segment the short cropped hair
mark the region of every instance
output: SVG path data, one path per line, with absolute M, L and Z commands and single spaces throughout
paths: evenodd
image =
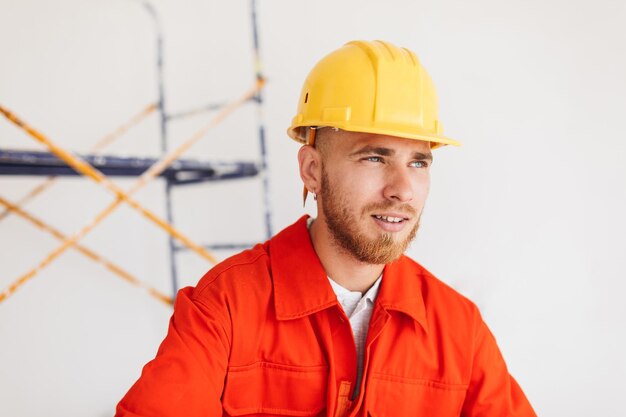
M 315 137 L 315 142 L 314 146 L 320 153 L 324 159 L 328 156 L 331 148 L 331 140 L 336 139 L 337 136 L 339 136 L 341 131 L 338 129 L 330 127 L 317 127 Z

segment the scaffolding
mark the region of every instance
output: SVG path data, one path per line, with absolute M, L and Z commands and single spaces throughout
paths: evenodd
M 240 249 L 252 246 L 250 242 L 223 242 L 215 244 L 196 244 L 174 226 L 172 189 L 176 187 L 191 184 L 256 177 L 261 179 L 264 226 L 266 238 L 272 235 L 265 131 L 262 118 L 263 95 L 262 91 L 265 81 L 262 71 L 257 24 L 256 0 L 250 0 L 250 10 L 254 64 L 254 84 L 238 98 L 227 103 L 213 103 L 184 112 L 168 113 L 166 106 L 164 68 L 163 33 L 158 13 L 154 6 L 148 2 L 142 3 L 154 23 L 156 56 L 157 102 L 150 104 L 119 127 L 96 143 L 89 154 L 77 155 L 63 148 L 4 106 L 0 105 L 0 114 L 34 139 L 47 147 L 50 152 L 25 152 L 16 150 L 0 149 L 0 175 L 17 176 L 44 176 L 48 177 L 16 203 L 0 196 L 0 205 L 5 209 L 0 214 L 0 222 L 12 212 L 61 241 L 60 245 L 30 270 L 21 276 L 0 292 L 1 303 L 69 248 L 73 248 L 126 281 L 144 290 L 150 295 L 170 305 L 179 287 L 176 253 L 190 249 L 211 263 L 218 261 L 210 251 L 218 249 Z M 111 261 L 80 244 L 80 241 L 123 203 L 127 204 L 168 233 L 172 297 L 149 286 Z M 60 177 L 81 175 L 96 182 L 114 195 L 115 199 L 86 225 L 69 237 L 27 211 L 24 206 L 54 184 Z M 257 129 L 260 155 L 258 161 L 200 161 L 180 158 L 186 151 L 243 104 L 252 101 L 257 109 Z M 156 111 L 159 119 L 161 158 L 121 157 L 101 154 L 103 149 Z M 181 118 L 207 111 L 218 111 L 211 120 L 177 148 L 170 149 L 168 133 L 169 124 Z M 165 183 L 165 220 L 139 204 L 132 195 L 155 178 L 161 178 Z M 134 184 L 125 192 L 108 177 L 138 177 Z

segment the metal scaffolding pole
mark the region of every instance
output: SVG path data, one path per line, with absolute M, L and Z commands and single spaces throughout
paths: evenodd
M 270 190 L 265 132 L 265 128 L 263 120 L 263 97 L 262 92 L 260 89 L 255 98 L 257 110 L 258 128 L 259 141 L 261 156 L 261 171 L 263 191 L 263 203 L 265 223 L 266 238 L 269 239 L 272 235 L 272 225 L 270 201 Z M 255 74 L 258 81 L 264 81 L 264 76 L 262 70 L 262 65 L 260 53 L 257 12 L 257 0 L 250 0 L 252 29 L 253 39 L 254 56 Z
M 153 20 L 156 38 L 156 57 L 157 99 L 160 127 L 161 149 L 162 154 L 168 153 L 168 128 L 167 130 L 168 116 L 166 110 L 165 92 L 164 69 L 163 34 L 162 28 L 158 14 L 155 8 L 149 2 L 143 2 L 144 6 L 149 13 Z M 176 244 L 173 238 L 169 236 L 168 241 L 171 278 L 172 296 L 175 297 L 179 288 L 179 284 L 176 260 Z M 174 223 L 172 203 L 172 181 L 166 178 L 165 185 L 165 212 L 167 221 L 171 224 Z

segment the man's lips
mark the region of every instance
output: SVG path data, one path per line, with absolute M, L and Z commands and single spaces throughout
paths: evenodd
M 415 208 L 408 204 L 391 204 L 384 203 L 380 204 L 372 204 L 364 208 L 364 212 L 370 215 L 379 228 L 386 232 L 400 232 L 416 218 L 418 217 L 418 213 Z
M 379 214 L 374 214 L 371 216 L 380 221 L 383 221 L 388 223 L 395 224 L 402 223 L 409 220 L 411 218 L 410 217 L 400 213 L 383 213 Z
M 371 216 L 379 228 L 388 233 L 395 233 L 403 231 L 410 221 L 410 217 L 404 214 L 396 212 L 391 213 L 385 212 L 387 213 L 372 214 Z

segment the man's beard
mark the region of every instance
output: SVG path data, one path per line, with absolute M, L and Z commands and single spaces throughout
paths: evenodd
M 336 191 L 330 183 L 326 172 L 322 166 L 321 200 L 322 210 L 324 214 L 329 232 L 338 246 L 361 262 L 369 264 L 387 264 L 399 258 L 406 250 L 415 236 L 419 227 L 419 219 L 406 238 L 398 242 L 394 241 L 393 233 L 381 233 L 378 237 L 369 238 L 357 229 L 357 218 L 349 212 L 350 202 L 337 195 Z M 407 204 L 397 205 L 389 202 L 366 205 L 362 211 L 361 215 L 370 215 L 367 213 L 382 212 L 389 210 L 399 211 L 414 217 L 418 215 L 415 209 Z

